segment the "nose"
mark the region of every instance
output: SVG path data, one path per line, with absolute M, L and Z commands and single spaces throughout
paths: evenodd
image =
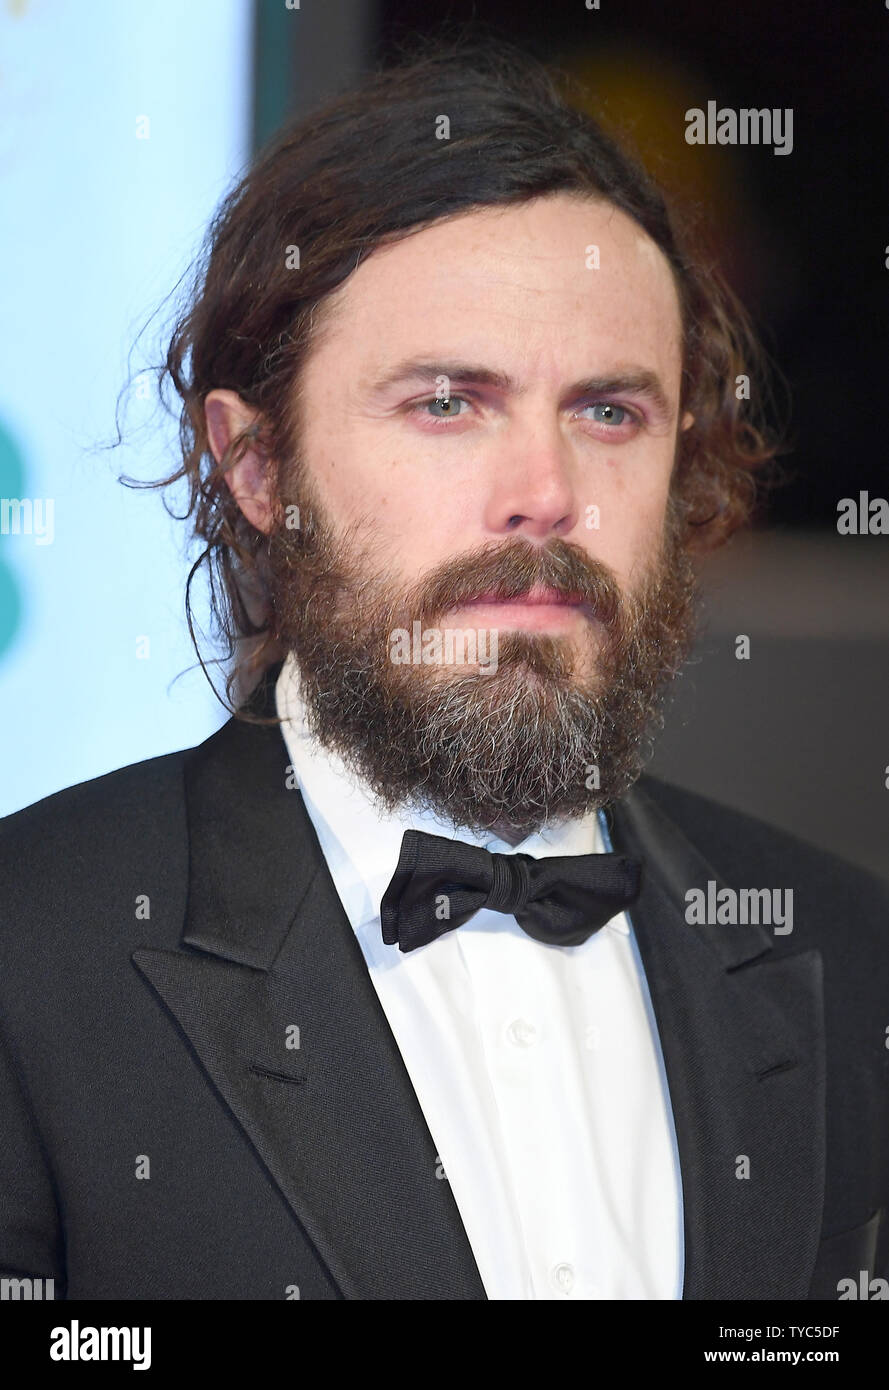
M 565 537 L 577 524 L 582 509 L 569 447 L 561 435 L 556 422 L 532 424 L 526 420 L 523 426 L 517 420 L 501 443 L 503 451 L 497 462 L 485 506 L 485 525 L 494 535 L 519 534 L 531 539 L 543 541 L 554 536 Z

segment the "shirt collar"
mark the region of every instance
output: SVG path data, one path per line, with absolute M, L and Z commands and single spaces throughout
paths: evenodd
M 437 819 L 433 813 L 405 808 L 389 812 L 382 807 L 365 782 L 346 766 L 339 756 L 321 746 L 308 729 L 297 661 L 291 652 L 284 661 L 275 689 L 276 706 L 292 769 L 350 923 L 356 931 L 369 922 L 379 920 L 380 902 L 396 868 L 405 830 L 413 829 L 473 844 L 497 853 L 526 853 L 536 857 L 604 852 L 600 821 L 595 812 L 546 827 L 513 846 L 489 832 L 454 827 Z M 607 925 L 626 935 L 630 930 L 624 914 L 620 914 Z

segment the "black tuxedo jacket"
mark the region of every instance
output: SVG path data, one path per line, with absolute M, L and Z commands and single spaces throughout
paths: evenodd
M 485 1299 L 485 1291 L 432 1138 L 297 789 L 287 789 L 287 751 L 279 730 L 232 720 L 196 748 L 149 760 L 60 792 L 0 822 L 0 1275 L 54 1278 L 57 1299 Z M 676 1127 L 684 1199 L 685 1299 L 837 1299 L 839 1280 L 889 1276 L 889 889 L 880 881 L 763 824 L 645 777 L 609 814 L 614 848 L 644 859 L 644 890 L 631 915 L 653 1000 Z M 794 931 L 781 937 L 765 926 L 691 925 L 685 920 L 686 890 L 718 886 L 794 889 Z M 299 1029 L 299 1049 L 285 1045 L 293 1024 Z

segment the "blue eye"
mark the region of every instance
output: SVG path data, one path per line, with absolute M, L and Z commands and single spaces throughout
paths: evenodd
M 447 398 L 435 398 L 422 403 L 422 408 L 427 411 L 434 407 L 440 410 L 442 414 L 436 414 L 431 418 L 442 419 L 456 418 L 464 412 L 456 410 L 457 405 L 467 404 L 463 397 L 451 396 Z
M 582 409 L 594 411 L 593 419 L 598 423 L 618 427 L 631 419 L 630 413 L 625 407 L 607 402 L 590 405 Z M 595 412 L 600 412 L 597 416 Z

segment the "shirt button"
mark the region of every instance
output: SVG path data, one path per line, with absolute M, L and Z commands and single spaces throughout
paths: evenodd
M 571 1265 L 566 1263 L 562 1263 L 554 1267 L 551 1278 L 555 1288 L 560 1292 L 566 1295 L 570 1294 L 573 1288 L 575 1280 L 574 1271 Z
M 534 1025 L 522 1019 L 516 1019 L 507 1028 L 507 1037 L 513 1045 L 521 1047 L 530 1047 L 537 1041 L 537 1031 Z

